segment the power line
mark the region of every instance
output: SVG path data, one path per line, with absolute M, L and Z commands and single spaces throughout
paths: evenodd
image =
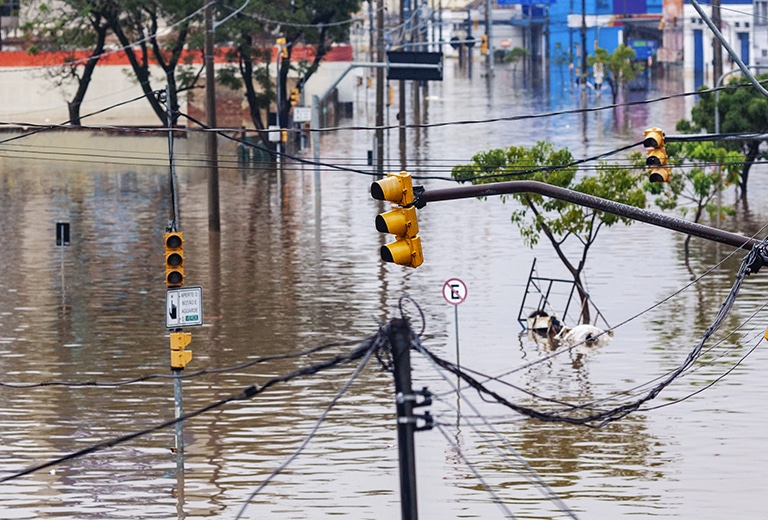
M 348 390 L 353 382 L 361 372 L 374 353 L 383 347 L 386 336 L 382 334 L 377 336 L 377 340 L 369 346 L 357 367 L 353 373 L 320 415 L 312 429 L 298 448 L 279 466 L 269 475 L 260 484 L 248 497 L 236 517 L 236 520 L 241 518 L 249 504 L 262 489 L 294 461 L 306 447 L 315 435 L 327 417 L 331 410 Z
M 288 374 L 270 379 L 265 384 L 258 386 L 254 384 L 245 388 L 239 393 L 218 401 L 169 421 L 163 422 L 149 428 L 89 446 L 85 448 L 46 462 L 29 467 L 21 471 L 0 478 L 0 483 L 6 482 L 86 455 L 112 447 L 175 425 L 232 402 L 246 400 L 255 396 L 280 383 L 287 382 L 299 377 L 307 376 L 354 361 L 368 355 L 370 351 L 380 346 L 381 342 L 380 337 L 382 333 L 380 331 L 363 342 L 360 346 L 345 355 L 339 354 L 330 359 L 292 372 Z

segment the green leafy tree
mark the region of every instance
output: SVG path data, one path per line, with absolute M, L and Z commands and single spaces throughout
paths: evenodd
M 66 0 L 58 2 L 41 2 L 34 10 L 30 10 L 30 15 L 22 27 L 26 39 L 32 43 L 27 50 L 31 53 L 46 52 L 61 52 L 65 59 L 60 65 L 46 69 L 46 73 L 56 88 L 71 84 L 76 84 L 75 94 L 67 101 L 70 125 L 81 126 L 81 107 L 87 92 L 96 66 L 105 48 L 105 43 L 109 28 L 104 12 L 106 2 L 101 0 Z M 90 50 L 90 56 L 84 60 L 79 57 L 78 52 L 86 49 Z
M 179 93 L 192 87 L 203 67 L 199 67 L 198 75 L 191 74 L 185 67 L 187 63 L 182 61 L 183 52 L 192 31 L 197 30 L 202 31 L 202 15 L 190 16 L 203 6 L 202 0 L 112 0 L 107 16 L 110 28 L 118 39 L 127 56 L 134 75 L 163 127 L 167 125 L 167 117 L 165 107 L 152 94 L 159 85 L 154 85 L 150 67 L 154 62 L 162 69 L 164 77 L 159 82 L 163 87 L 168 86 L 169 96 L 168 102 L 174 115 L 177 114 L 179 106 L 178 97 Z M 171 24 L 171 30 L 165 30 L 160 35 L 160 29 Z
M 504 61 L 508 63 L 513 63 L 513 69 L 516 70 L 519 63 L 530 55 L 530 50 L 520 47 L 514 47 L 504 56 Z
M 621 89 L 625 88 L 629 82 L 636 78 L 638 73 L 643 70 L 644 65 L 635 61 L 636 54 L 634 50 L 622 43 L 611 53 L 602 48 L 597 48 L 594 55 L 588 56 L 587 61 L 588 66 L 595 67 L 596 64 L 602 64 L 605 72 L 605 79 L 608 83 L 611 89 L 613 104 L 617 102 L 618 95 Z
M 703 86 L 699 91 L 699 102 L 691 109 L 691 120 L 679 120 L 676 129 L 684 133 L 698 133 L 704 131 L 712 133 L 715 131 L 715 112 L 716 100 L 720 116 L 720 131 L 724 133 L 740 133 L 745 132 L 761 134 L 768 134 L 768 99 L 743 79 L 733 78 L 728 82 L 729 88 L 720 91 L 718 100 L 714 91 Z M 742 197 L 746 197 L 748 180 L 750 171 L 755 162 L 765 158 L 767 152 L 761 151 L 762 140 L 747 140 L 726 143 L 722 145 L 729 150 L 739 151 L 746 157 L 740 172 L 739 186 Z M 768 80 L 768 73 L 756 77 L 763 82 Z
M 550 142 L 541 141 L 530 148 L 512 146 L 505 148 L 479 152 L 474 155 L 470 164 L 454 166 L 452 176 L 459 181 L 476 184 L 514 180 L 536 180 L 564 188 L 638 207 L 646 207 L 646 196 L 639 177 L 629 169 L 600 162 L 594 175 L 583 175 L 578 172 L 571 154 L 566 148 L 555 149 Z M 543 235 L 547 239 L 575 282 L 581 303 L 581 323 L 590 323 L 590 311 L 588 294 L 582 282 L 582 274 L 585 267 L 589 250 L 596 240 L 600 229 L 619 223 L 630 225 L 632 220 L 533 193 L 511 194 L 513 199 L 520 203 L 520 207 L 512 212 L 512 221 L 518 228 L 527 245 L 532 248 Z M 565 246 L 575 242 L 575 247 Z
M 286 125 L 290 111 L 289 90 L 293 87 L 302 90 L 319 66 L 332 44 L 347 41 L 349 27 L 354 15 L 360 8 L 360 0 L 305 0 L 301 2 L 286 0 L 268 1 L 264 0 L 252 1 L 234 19 L 217 29 L 217 40 L 233 42 L 233 50 L 226 55 L 231 65 L 219 72 L 219 80 L 234 89 L 243 88 L 255 129 L 262 131 L 266 128 L 266 118 L 271 103 L 279 98 L 278 114 L 281 122 Z M 279 58 L 271 55 L 278 37 L 285 37 L 284 54 Z M 312 49 L 299 60 L 295 59 L 295 51 L 300 45 Z M 225 17 L 233 8 L 224 5 L 220 14 Z M 273 84 L 270 68 L 274 71 L 277 67 L 277 85 Z M 289 83 L 289 74 L 293 71 L 296 78 L 293 84 Z M 266 142 L 266 134 L 262 134 L 262 139 Z

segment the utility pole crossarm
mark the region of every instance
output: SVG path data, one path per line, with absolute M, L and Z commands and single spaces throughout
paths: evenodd
M 598 210 L 665 228 L 739 248 L 751 249 L 762 242 L 756 239 L 718 229 L 620 203 L 537 181 L 510 181 L 496 183 L 423 191 L 416 202 L 418 207 L 430 202 L 519 193 L 534 193 Z

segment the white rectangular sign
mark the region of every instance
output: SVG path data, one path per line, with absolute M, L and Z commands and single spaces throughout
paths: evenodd
M 167 289 L 166 300 L 166 327 L 172 329 L 203 325 L 202 287 L 183 287 L 171 289 Z
M 293 114 L 293 122 L 307 122 L 311 121 L 311 107 L 307 107 L 295 106 Z

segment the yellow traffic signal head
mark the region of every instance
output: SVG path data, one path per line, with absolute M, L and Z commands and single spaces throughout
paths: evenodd
M 407 208 L 395 208 L 385 213 L 377 215 L 375 223 L 378 231 L 384 233 L 391 233 L 401 237 L 414 238 L 418 233 L 418 225 L 415 206 Z
M 374 182 L 371 186 L 371 194 L 374 199 L 379 200 L 385 200 L 401 206 L 406 206 L 410 204 L 414 201 L 414 196 L 411 176 L 405 171 L 400 173 L 389 173 L 386 178 Z
M 659 128 L 654 127 L 644 131 L 644 140 L 643 144 L 645 148 L 656 148 L 665 146 L 664 135 L 663 131 Z
M 184 276 L 183 234 L 179 232 L 169 232 L 165 234 L 165 279 L 167 287 L 178 287 L 183 286 Z
M 371 188 L 371 196 L 377 200 L 385 200 L 395 204 L 390 211 L 377 215 L 375 225 L 379 232 L 393 234 L 397 237 L 396 241 L 382 246 L 380 252 L 383 261 L 416 268 L 423 263 L 423 257 L 416 210 L 414 203 L 415 199 L 411 176 L 406 172 L 388 174 L 386 178 L 372 183 Z
M 300 92 L 298 88 L 294 88 L 291 92 L 290 97 L 290 105 L 293 106 L 297 106 L 299 101 L 300 96 Z
M 416 236 L 412 238 L 399 238 L 395 242 L 382 246 L 380 251 L 382 260 L 384 261 L 415 268 L 419 266 L 423 263 L 423 256 L 420 237 Z
M 662 130 L 654 127 L 644 131 L 644 140 L 643 144 L 647 151 L 646 165 L 650 167 L 650 176 L 649 180 L 652 182 L 669 182 L 670 178 L 670 170 L 668 166 L 668 157 L 665 146 L 664 134 Z
M 667 159 L 668 159 L 666 151 L 664 148 L 659 148 L 657 149 L 652 149 L 647 151 L 646 165 L 652 167 L 663 166 L 667 164 Z
M 650 171 L 650 175 L 649 180 L 654 183 L 669 182 L 670 180 L 670 169 L 667 167 L 652 167 Z

